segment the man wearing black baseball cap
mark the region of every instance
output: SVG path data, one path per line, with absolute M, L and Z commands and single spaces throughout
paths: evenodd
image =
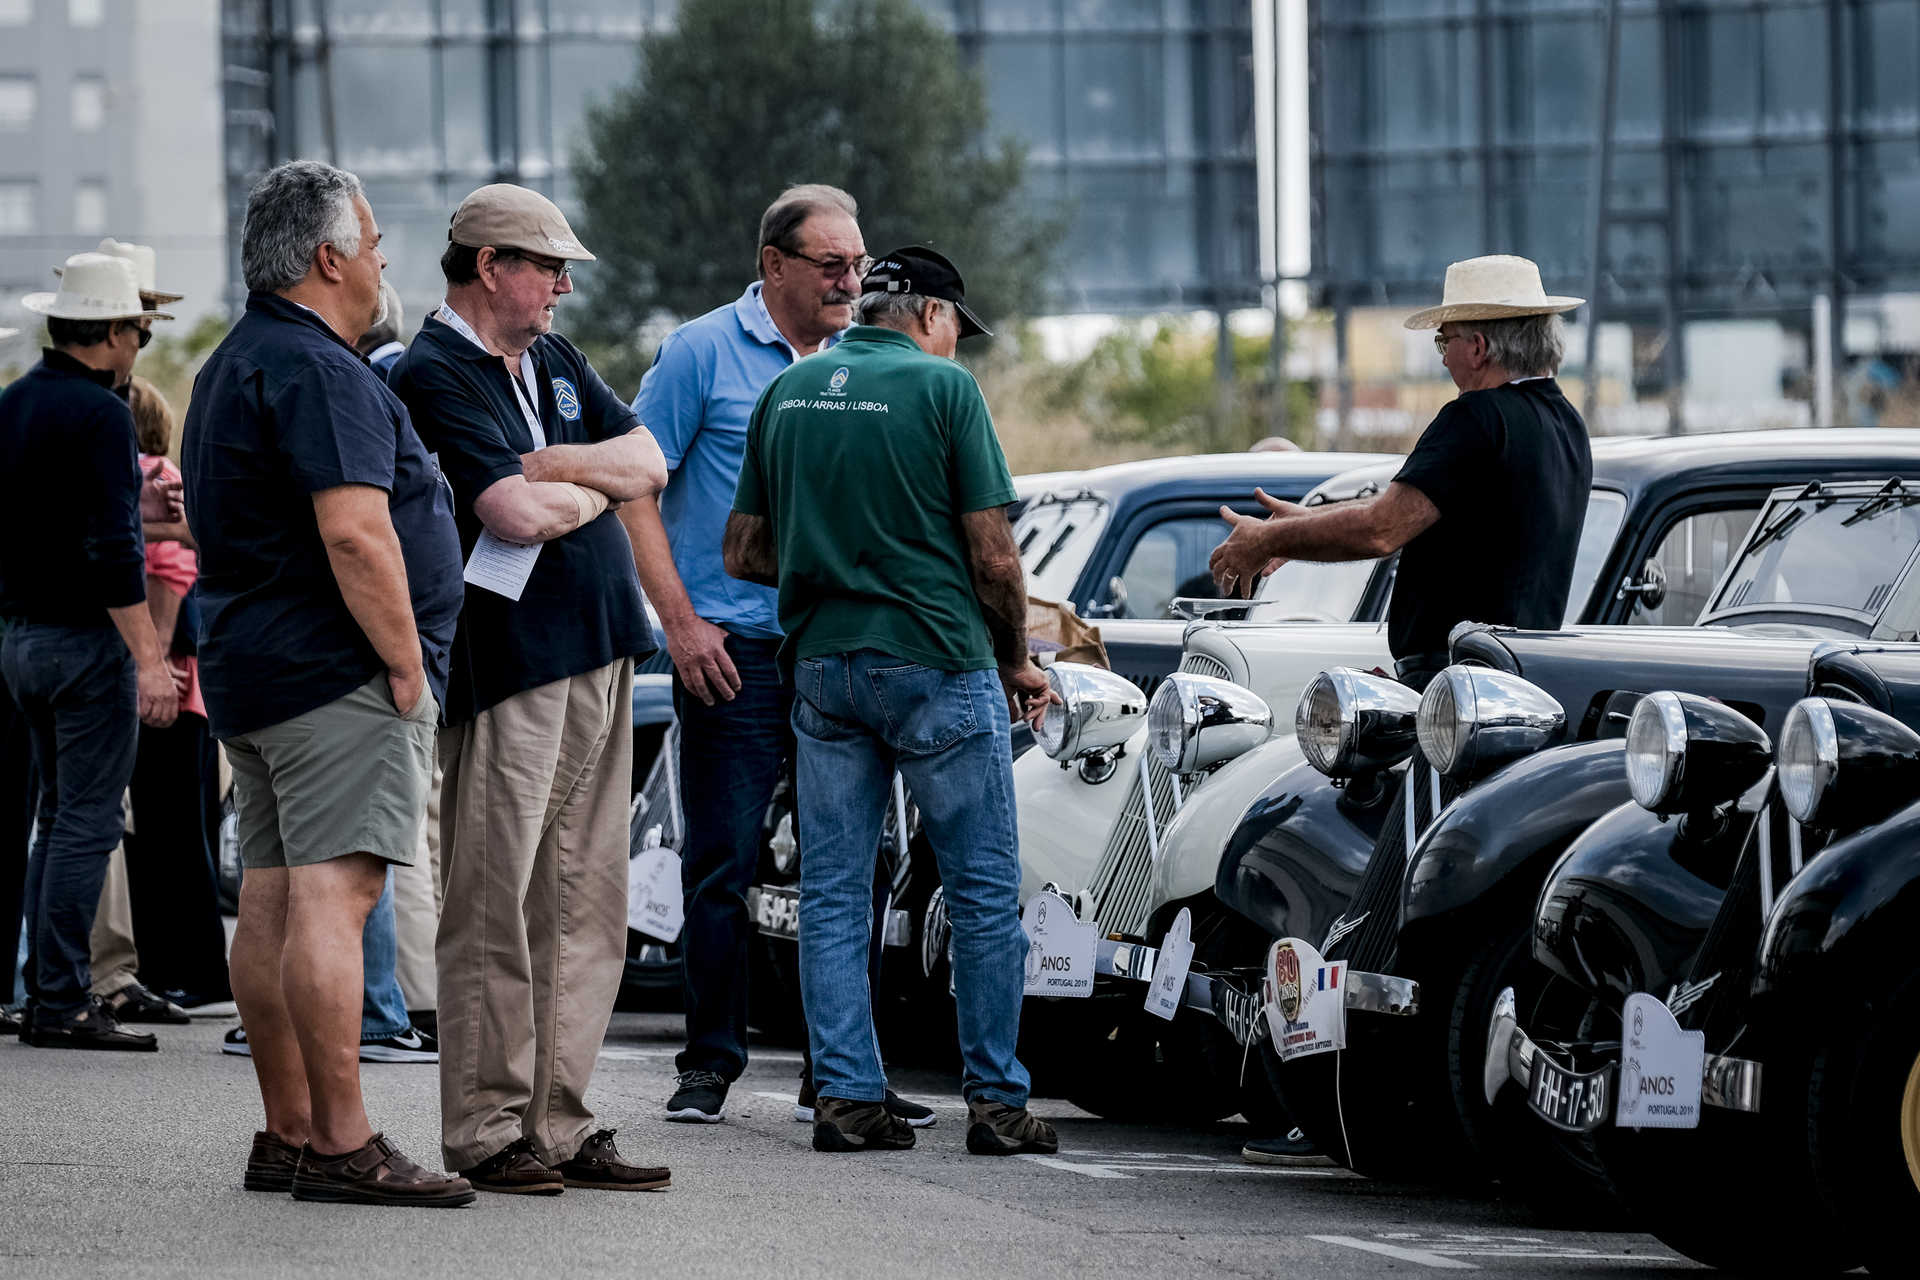
M 797 362 L 771 382 L 755 407 L 722 553 L 730 576 L 779 587 L 780 667 L 794 685 L 798 826 L 806 841 L 799 914 L 801 983 L 813 1059 L 816 1151 L 910 1148 L 914 1132 L 885 1107 L 886 1079 L 877 1052 L 867 968 L 876 851 L 894 770 L 905 776 L 938 864 L 950 923 L 969 1150 L 981 1155 L 1055 1151 L 1055 1131 L 1027 1110 L 1029 1077 L 1015 1056 L 1027 944 L 1020 922 L 1009 725 L 1042 714 L 1049 699 L 1046 680 L 1027 658 L 1025 577 L 1004 511 L 1015 491 L 984 400 L 970 373 L 950 359 L 961 337 L 987 331 L 964 305 L 963 283 L 952 263 L 931 249 L 909 247 L 886 254 L 865 276 L 852 327 L 832 350 Z

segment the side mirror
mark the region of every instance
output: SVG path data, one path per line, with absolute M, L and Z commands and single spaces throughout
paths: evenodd
M 1638 608 L 1649 610 L 1657 609 L 1666 600 L 1668 589 L 1668 579 L 1666 571 L 1657 559 L 1651 557 L 1642 565 L 1640 581 L 1624 578 L 1615 599 L 1625 599 L 1638 596 Z
M 1105 616 L 1121 618 L 1130 616 L 1129 607 L 1129 593 L 1124 579 L 1117 575 L 1110 578 L 1107 591 L 1108 599 L 1108 611 Z

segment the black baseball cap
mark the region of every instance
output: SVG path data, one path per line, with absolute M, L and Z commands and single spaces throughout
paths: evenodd
M 953 302 L 960 315 L 960 338 L 977 335 L 992 336 L 991 332 L 964 304 L 964 283 L 955 265 L 941 253 L 922 246 L 908 246 L 891 251 L 875 261 L 864 278 L 862 291 L 866 293 L 912 293 Z

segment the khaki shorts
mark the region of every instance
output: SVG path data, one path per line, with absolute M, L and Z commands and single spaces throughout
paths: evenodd
M 345 697 L 280 723 L 224 741 L 232 767 L 240 853 L 245 868 L 297 867 L 315 864 L 352 853 L 369 853 L 397 865 L 411 865 L 416 855 L 436 753 L 438 707 L 430 686 L 405 717 L 394 708 L 385 672 Z

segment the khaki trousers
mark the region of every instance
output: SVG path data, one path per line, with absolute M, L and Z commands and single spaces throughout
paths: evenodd
M 437 930 L 441 912 L 440 833 L 440 798 L 443 778 L 441 769 L 436 761 L 417 855 L 411 866 L 393 866 L 392 875 L 396 949 L 395 973 L 409 1012 L 435 1011 L 438 1006 L 435 952 Z
M 134 937 L 123 843 L 112 850 L 90 938 L 91 994 L 104 1000 L 133 985 L 137 978 L 139 960 Z
M 440 736 L 444 905 L 437 941 L 443 1153 L 448 1170 L 469 1169 L 524 1136 L 549 1165 L 574 1157 L 595 1120 L 584 1100 L 625 967 L 632 663 L 625 659 L 601 669 L 519 693 Z

